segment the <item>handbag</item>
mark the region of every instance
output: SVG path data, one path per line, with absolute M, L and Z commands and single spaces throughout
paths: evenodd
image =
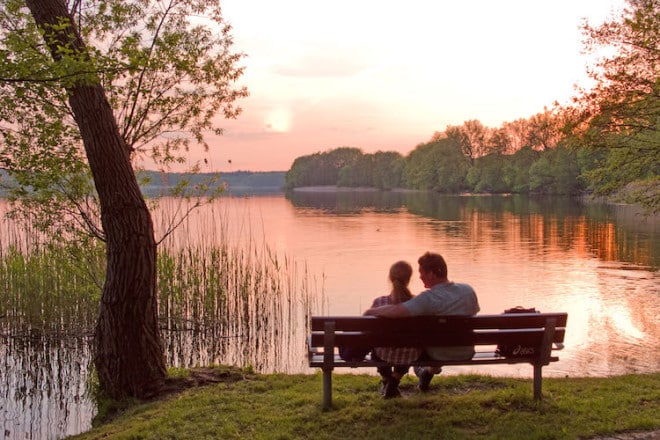
M 536 356 L 540 350 L 540 346 L 515 344 L 514 345 L 498 344 L 496 351 L 497 355 L 509 358 L 532 357 Z M 523 313 L 541 313 L 534 308 L 525 308 L 517 305 L 516 307 L 504 310 L 504 314 Z
M 342 360 L 352 362 L 362 361 L 371 350 L 371 347 L 363 347 L 359 346 L 355 347 L 349 347 L 339 346 L 339 355 Z

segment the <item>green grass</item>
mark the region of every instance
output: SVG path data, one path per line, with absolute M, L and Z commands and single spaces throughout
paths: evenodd
M 415 390 L 416 379 L 410 376 L 403 379 L 401 387 L 403 395 L 401 399 L 383 400 L 378 393 L 378 378 L 371 375 L 333 374 L 333 408 L 327 412 L 321 409 L 322 387 L 321 375 L 261 375 L 243 371 L 235 371 L 220 383 L 187 389 L 154 402 L 135 404 L 111 421 L 75 438 L 80 439 L 306 439 L 575 439 L 615 433 L 660 430 L 660 373 L 645 375 L 630 375 L 608 378 L 544 378 L 544 399 L 540 402 L 533 401 L 531 380 L 472 375 L 434 377 L 430 392 L 422 394 Z

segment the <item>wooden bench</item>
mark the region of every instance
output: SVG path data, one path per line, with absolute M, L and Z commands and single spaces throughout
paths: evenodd
M 334 368 L 376 367 L 389 364 L 372 359 L 369 355 L 362 361 L 345 361 L 338 356 L 338 347 L 376 347 L 475 346 L 475 354 L 471 359 L 456 361 L 443 361 L 423 360 L 412 362 L 413 366 L 443 366 L 530 363 L 533 367 L 533 390 L 536 401 L 542 398 L 542 367 L 560 359 L 552 352 L 563 348 L 567 313 L 518 313 L 512 314 L 465 316 L 422 316 L 402 318 L 382 318 L 370 316 L 312 316 L 311 321 L 311 333 L 308 339 L 308 366 L 321 368 L 323 372 L 323 408 L 328 409 L 332 404 L 332 372 Z M 536 347 L 535 351 L 519 357 L 504 357 L 495 350 L 499 343 L 510 346 Z

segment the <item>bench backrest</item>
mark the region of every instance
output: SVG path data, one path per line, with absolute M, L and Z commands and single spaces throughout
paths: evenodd
M 392 319 L 367 316 L 313 316 L 311 321 L 310 347 L 325 347 L 329 343 L 333 346 L 354 346 L 358 345 L 384 347 L 408 347 L 486 345 L 509 344 L 542 345 L 546 326 L 554 326 L 551 343 L 563 343 L 568 313 L 522 313 L 514 314 L 463 316 L 422 316 Z M 333 341 L 327 341 L 325 336 L 331 334 Z

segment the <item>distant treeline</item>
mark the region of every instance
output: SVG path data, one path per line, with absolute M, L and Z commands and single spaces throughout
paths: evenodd
M 466 121 L 462 126 L 448 126 L 444 132 L 435 132 L 429 142 L 418 145 L 407 157 L 392 151 L 364 154 L 360 148 L 342 147 L 297 158 L 286 175 L 286 188 L 332 185 L 343 187 L 370 187 L 384 189 L 401 188 L 436 191 L 443 193 L 539 193 L 568 195 L 589 192 L 607 193 L 628 184 L 645 181 L 651 182 L 651 196 L 657 191 L 657 177 L 660 167 L 657 161 L 659 147 L 644 150 L 636 147 L 633 136 L 627 136 L 626 148 L 597 148 L 565 133 L 567 115 L 547 110 L 528 119 L 522 119 L 494 128 L 485 127 L 477 120 Z M 630 158 L 622 163 L 617 158 L 623 154 Z
M 478 193 L 521 193 L 536 192 L 552 194 L 575 194 L 586 190 L 585 180 L 581 179 L 581 160 L 576 153 L 561 146 L 544 152 L 525 147 L 510 155 L 494 153 L 472 159 L 465 156 L 458 145 L 448 139 L 441 139 L 418 147 L 406 157 L 396 152 L 380 152 L 365 155 L 360 149 L 344 147 L 297 158 L 286 175 L 286 185 L 288 189 L 307 186 L 335 185 L 343 187 L 373 187 L 383 189 L 403 188 L 435 191 L 445 193 L 473 192 Z
M 223 188 L 224 192 L 232 195 L 250 193 L 279 192 L 284 191 L 285 179 L 285 172 L 281 171 L 260 172 L 242 171 L 215 173 L 183 173 L 148 171 L 139 171 L 137 176 L 143 193 L 148 196 L 168 195 L 176 188 L 204 188 L 208 190 L 196 191 L 197 193 L 212 192 L 219 188 Z M 9 189 L 15 186 L 16 182 L 6 170 L 0 168 L 0 197 L 5 197 L 9 195 Z
M 285 182 L 285 172 L 281 171 L 258 172 L 242 171 L 215 173 L 180 173 L 149 171 L 139 171 L 138 176 L 143 193 L 147 195 L 163 194 L 164 191 L 173 189 L 180 186 L 191 187 L 207 187 L 211 191 L 222 187 L 227 193 L 264 192 L 283 191 Z

